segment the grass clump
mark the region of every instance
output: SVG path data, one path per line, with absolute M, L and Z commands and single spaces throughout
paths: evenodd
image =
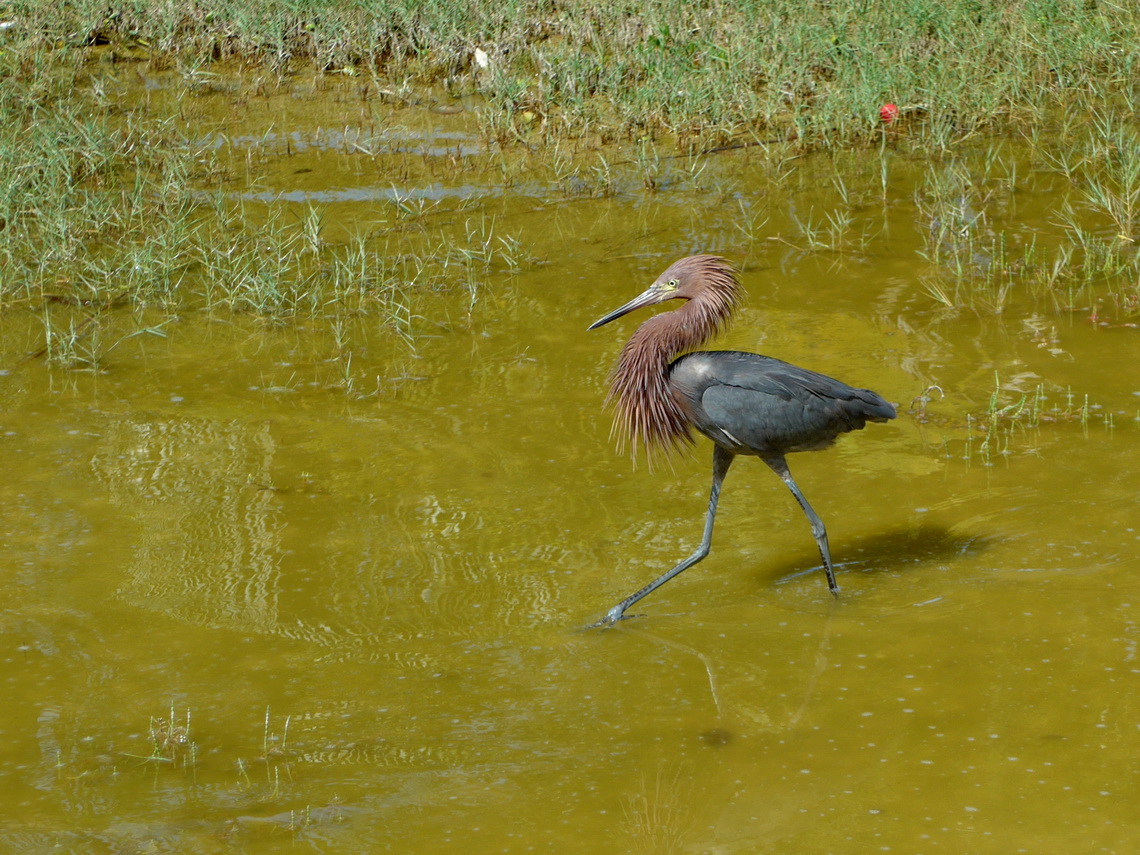
M 1020 294 L 1037 303 L 1051 303 L 1057 311 L 1087 313 L 1092 322 L 1129 327 L 1140 310 L 1140 136 L 1119 103 L 1090 110 L 1080 122 L 1066 121 L 1045 133 L 1037 126 L 1013 149 L 1000 142 L 991 142 L 987 150 L 933 161 L 915 192 L 915 223 L 924 244 L 921 254 L 931 265 L 922 285 L 935 302 L 948 309 L 966 308 L 988 314 L 1000 314 Z M 1042 201 L 1044 220 L 1027 229 L 1015 214 L 1030 195 Z M 1100 317 L 1098 306 L 1105 306 L 1107 318 Z
M 180 116 L 177 103 L 164 111 L 141 102 L 112 102 L 81 53 L 23 42 L 0 52 L 0 196 L 0 305 L 26 307 L 43 317 L 44 346 L 30 355 L 73 368 L 98 369 L 103 355 L 129 336 L 160 333 L 165 322 L 142 316 L 152 308 L 168 316 L 194 308 L 224 308 L 273 321 L 301 318 L 325 320 L 334 334 L 356 316 L 370 316 L 412 347 L 418 292 L 459 291 L 470 314 L 492 276 L 517 270 L 528 256 L 519 239 L 496 228 L 493 218 L 442 209 L 433 213 L 452 215 L 443 226 L 433 226 L 432 212 L 395 192 L 390 205 L 378 205 L 352 236 L 327 239 L 324 210 L 314 205 L 262 199 L 237 191 L 249 181 L 236 179 L 223 149 Z M 136 313 L 135 329 L 124 336 L 121 327 L 105 328 L 107 314 L 127 307 Z
M 1079 395 L 1067 386 L 1063 391 L 1056 388 L 1051 396 L 1047 391 L 1043 382 L 1036 383 L 1032 389 L 1024 389 L 1017 380 L 1008 381 L 1003 385 L 1000 375 L 995 371 L 993 391 L 990 396 L 986 412 L 977 416 L 967 414 L 967 431 L 964 456 L 969 459 L 976 455 L 987 465 L 992 464 L 994 456 L 1011 456 L 1016 444 L 1034 446 L 1025 439 L 1043 425 L 1057 423 L 1079 424 L 1086 435 L 1093 420 L 1098 419 L 1107 431 L 1114 428 L 1114 416 L 1099 405 L 1091 402 L 1087 394 Z

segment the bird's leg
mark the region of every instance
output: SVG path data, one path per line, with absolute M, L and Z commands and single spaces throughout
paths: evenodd
M 828 539 L 825 525 L 811 507 L 793 479 L 784 456 L 772 458 L 763 458 L 765 463 L 781 478 L 788 487 L 810 521 L 812 532 L 817 544 L 824 566 L 829 588 L 832 594 L 837 596 L 839 589 L 837 585 L 829 549 Z
M 714 449 L 712 485 L 702 541 L 694 553 L 669 571 L 614 606 L 595 626 L 610 626 L 623 619 L 625 611 L 631 606 L 682 572 L 705 558 L 710 550 L 714 523 L 721 486 L 735 455 L 717 445 Z

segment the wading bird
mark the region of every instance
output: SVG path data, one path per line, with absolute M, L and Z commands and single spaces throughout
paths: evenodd
M 675 310 L 644 321 L 627 343 L 612 374 L 608 399 L 616 409 L 615 427 L 634 448 L 642 444 L 650 454 L 692 444 L 692 427 L 714 442 L 712 486 L 702 541 L 695 552 L 671 570 L 617 604 L 596 625 L 615 625 L 632 605 L 708 555 L 722 482 L 736 455 L 758 456 L 784 481 L 810 521 L 832 594 L 838 593 L 825 527 L 793 480 L 785 459 L 789 452 L 820 450 L 831 446 L 839 434 L 863 428 L 867 422 L 884 422 L 897 416 L 894 406 L 872 391 L 853 388 L 834 379 L 767 356 L 737 351 L 693 351 L 726 326 L 741 301 L 741 290 L 734 268 L 720 256 L 696 255 L 674 262 L 644 293 L 590 325 L 591 331 L 635 310 L 676 299 L 684 302 Z

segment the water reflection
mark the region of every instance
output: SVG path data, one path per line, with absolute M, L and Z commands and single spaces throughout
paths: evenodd
M 339 129 L 321 129 L 314 133 L 308 129 L 285 132 L 269 131 L 259 134 L 222 134 L 200 141 L 204 147 L 216 149 L 231 147 L 239 151 L 255 149 L 278 155 L 303 154 L 310 151 L 368 155 L 409 153 L 429 157 L 469 157 L 485 153 L 483 144 L 466 132 L 430 131 L 418 133 L 410 130 L 386 130 L 377 132 L 355 127 L 346 127 Z
M 381 201 L 395 203 L 411 200 L 437 201 L 450 199 L 465 200 L 495 197 L 501 195 L 501 189 L 482 186 L 457 186 L 435 183 L 424 186 L 397 187 L 376 185 L 315 190 L 285 189 L 249 191 L 236 194 L 236 198 L 265 202 L 320 203 L 344 203 Z M 537 189 L 532 195 L 540 195 Z
M 125 570 L 126 580 L 116 593 L 133 606 L 150 609 L 190 623 L 258 632 L 275 632 L 279 622 L 280 569 L 279 514 L 270 492 L 261 486 L 268 481 L 276 449 L 274 439 L 265 423 L 246 424 L 205 420 L 124 420 L 109 422 L 92 465 L 114 506 L 124 509 L 135 527 L 129 536 L 135 558 Z M 212 485 L 205 495 L 203 485 Z

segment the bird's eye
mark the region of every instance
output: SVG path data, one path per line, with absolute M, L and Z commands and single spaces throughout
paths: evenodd
M 667 283 L 670 288 L 674 290 L 679 287 L 679 280 L 675 278 L 671 278 Z

